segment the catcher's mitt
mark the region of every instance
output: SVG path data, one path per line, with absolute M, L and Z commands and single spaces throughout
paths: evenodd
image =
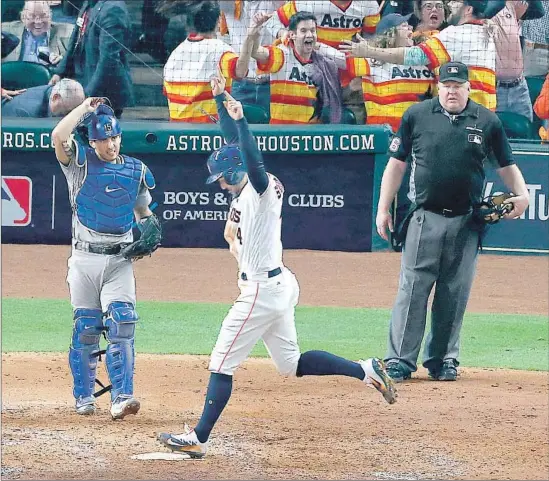
M 483 222 L 487 224 L 495 224 L 506 214 L 513 210 L 513 205 L 511 202 L 507 202 L 507 200 L 515 195 L 511 193 L 503 193 L 496 195 L 492 195 L 485 198 L 478 207 L 478 215 Z
M 121 253 L 126 259 L 133 260 L 139 260 L 145 256 L 150 255 L 157 249 L 160 244 L 162 235 L 162 229 L 158 217 L 153 214 L 150 216 L 141 220 L 138 226 L 141 232 L 139 239 L 131 244 L 122 249 Z

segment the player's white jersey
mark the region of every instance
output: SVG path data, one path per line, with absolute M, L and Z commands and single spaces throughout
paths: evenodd
M 281 216 L 284 188 L 280 181 L 273 174 L 268 174 L 269 180 L 268 188 L 260 196 L 249 181 L 237 197 L 231 202 L 228 222 L 231 222 L 235 232 L 235 251 L 237 258 L 240 272 L 245 274 L 251 279 L 255 275 L 263 274 L 282 266 Z
M 76 214 L 76 198 L 85 181 L 87 172 L 86 163 L 82 166 L 79 166 L 77 161 L 71 161 L 68 166 L 60 163 L 61 168 L 66 178 L 68 184 L 70 205 L 73 213 L 72 218 L 72 232 L 73 242 L 76 241 L 103 244 L 112 244 L 131 243 L 133 240 L 133 233 L 131 229 L 127 233 L 120 235 L 116 235 L 97 232 L 86 227 L 80 222 Z M 149 205 L 152 200 L 152 197 L 143 182 L 140 186 L 138 196 L 134 206 Z M 75 152 L 78 157 L 80 150 L 75 140 Z

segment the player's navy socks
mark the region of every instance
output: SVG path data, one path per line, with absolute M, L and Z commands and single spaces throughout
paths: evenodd
M 232 390 L 232 383 L 233 377 L 228 375 L 217 373 L 211 373 L 203 412 L 199 422 L 194 430 L 199 441 L 203 443 L 207 441 L 214 426 L 228 402 L 230 398 Z
M 324 351 L 317 351 L 316 350 L 302 353 L 298 362 L 297 373 L 297 377 L 309 375 L 317 376 L 328 375 L 341 375 L 356 378 L 360 380 L 364 380 L 365 373 L 362 367 L 357 363 Z

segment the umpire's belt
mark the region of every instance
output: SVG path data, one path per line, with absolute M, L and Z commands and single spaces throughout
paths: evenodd
M 122 249 L 129 244 L 103 245 L 105 244 L 95 244 L 84 242 L 77 241 L 74 245 L 74 249 L 82 251 L 96 254 L 109 255 L 115 255 L 119 254 Z
M 432 212 L 445 217 L 451 218 L 459 216 L 466 215 L 472 212 L 472 208 L 464 209 L 454 209 L 434 208 L 430 207 L 422 206 L 424 210 Z
M 267 272 L 266 274 L 266 278 L 270 278 L 278 276 L 282 271 L 283 270 L 279 267 Z M 246 273 L 242 272 L 240 276 L 243 281 L 247 281 L 248 279 L 248 277 Z

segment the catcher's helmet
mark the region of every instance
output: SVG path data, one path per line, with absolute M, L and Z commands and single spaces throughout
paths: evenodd
M 210 184 L 215 182 L 222 177 L 228 185 L 237 185 L 242 181 L 246 173 L 246 170 L 242 158 L 242 154 L 238 145 L 232 144 L 228 144 L 213 152 L 209 157 L 207 161 L 207 165 L 210 175 L 206 180 L 206 184 Z
M 122 133 L 119 121 L 116 119 L 113 109 L 104 104 L 100 104 L 93 113 L 92 113 L 88 122 L 88 134 L 89 140 L 105 140 L 108 138 L 120 135 Z

